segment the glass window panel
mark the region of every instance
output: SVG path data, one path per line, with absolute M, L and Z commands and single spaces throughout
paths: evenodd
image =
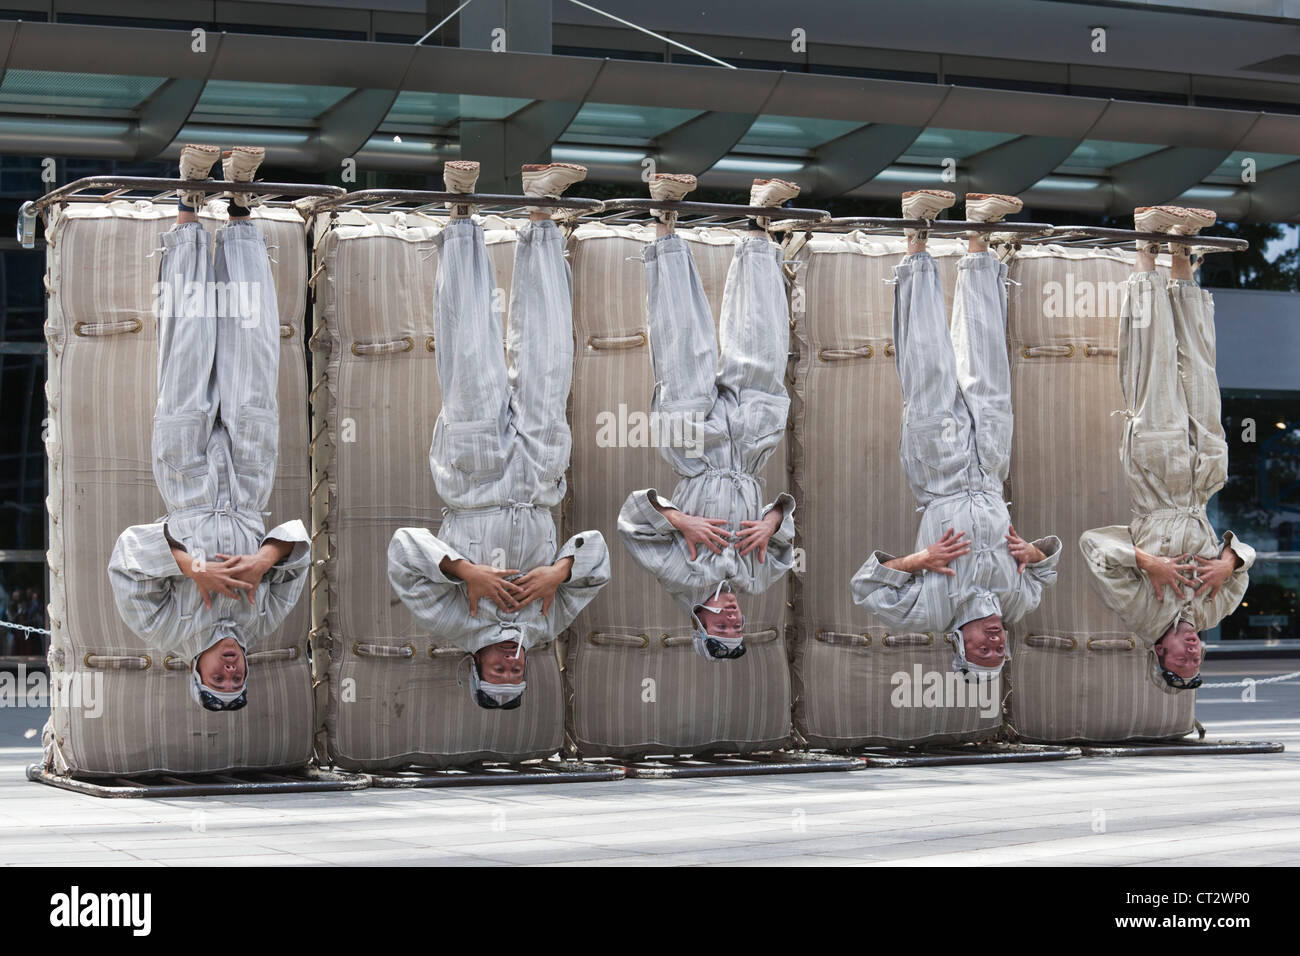
M 327 110 L 352 91 L 350 87 L 262 83 L 221 80 L 209 80 L 195 108 L 196 113 L 234 114 L 251 116 L 311 120 Z
M 852 121 L 771 115 L 764 114 L 757 117 L 746 134 L 740 141 L 740 145 L 790 147 L 812 149 L 861 127 L 863 123 Z
M 452 125 L 462 119 L 479 120 L 498 120 L 507 118 L 534 101 L 529 99 L 441 93 L 421 91 L 403 91 L 398 96 L 385 119 L 385 123 L 440 127 Z
M 1158 151 L 1165 148 L 1158 145 L 1089 140 L 1084 140 L 1065 161 L 1057 168 L 1058 172 L 1078 172 L 1099 173 L 1111 167 Z
M 1229 444 L 1229 481 L 1211 501 L 1211 518 L 1218 533 L 1229 530 L 1261 552 L 1300 553 L 1300 396 L 1227 392 L 1223 394 L 1222 419 Z M 1300 638 L 1300 615 L 1296 598 L 1300 590 L 1300 563 L 1261 559 L 1250 570 L 1250 587 L 1240 607 L 1220 624 L 1220 641 Z M 1253 422 L 1253 440 L 1242 440 L 1249 434 Z
M 963 159 L 1019 137 L 1015 134 L 935 128 L 927 128 L 920 133 L 901 158 L 901 162 L 932 162 L 948 158 Z
M 648 143 L 656 137 L 700 115 L 704 111 L 688 109 L 634 106 L 597 103 L 586 103 L 581 108 L 565 132 L 565 137 L 569 139 L 588 137 L 616 137 L 633 139 Z
M 52 72 L 13 69 L 6 72 L 0 87 L 0 102 L 9 105 L 54 106 L 65 108 L 74 107 L 133 110 L 165 81 L 161 78 L 78 73 Z

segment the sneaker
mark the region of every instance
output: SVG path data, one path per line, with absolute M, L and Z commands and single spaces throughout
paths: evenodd
M 1204 222 L 1205 216 L 1196 214 L 1184 207 L 1171 205 L 1137 207 L 1134 211 L 1134 220 L 1136 231 L 1166 233 L 1173 235 L 1194 235 Z M 1136 242 L 1137 249 L 1155 255 L 1159 250 L 1160 244 L 1139 238 Z M 1197 213 L 1209 213 L 1211 224 L 1215 215 L 1207 210 L 1198 210 Z
M 751 207 L 778 207 L 799 195 L 800 188 L 797 184 L 777 179 L 754 179 L 751 188 L 749 203 Z
M 1005 216 L 1017 213 L 1023 208 L 1023 201 L 1014 196 L 998 194 L 966 193 L 965 198 L 966 221 L 992 223 L 1001 221 Z
M 452 160 L 444 163 L 444 177 L 445 191 L 453 193 L 473 193 L 480 171 L 480 165 L 477 161 Z M 456 203 L 448 201 L 444 205 L 450 209 L 460 207 L 462 216 L 475 208 L 469 204 Z
M 933 221 L 938 214 L 955 203 L 956 199 L 954 194 L 945 190 L 922 189 L 902 193 L 902 212 L 905 219 L 921 219 Z
M 679 201 L 696 187 L 697 181 L 695 176 L 687 174 L 675 174 L 657 173 L 652 175 L 649 184 L 651 198 L 658 201 Z M 652 216 L 668 223 L 675 222 L 677 215 L 676 211 L 666 210 L 652 210 Z
M 219 147 L 210 145 L 186 144 L 182 150 L 179 163 L 180 178 L 186 180 L 205 180 L 209 178 L 210 170 L 220 155 Z M 180 190 L 179 195 L 181 201 L 196 210 L 204 205 L 206 193 L 200 190 Z
M 1180 207 L 1186 215 L 1185 222 L 1171 230 L 1176 234 L 1185 235 L 1194 235 L 1201 229 L 1211 227 L 1217 221 L 1217 214 L 1211 210 L 1193 207 Z
M 587 168 L 578 164 L 562 163 L 524 165 L 521 169 L 522 175 L 523 192 L 525 196 L 541 198 L 559 198 L 568 186 L 586 179 Z M 529 207 L 532 212 L 535 207 Z
M 241 146 L 222 153 L 223 177 L 231 182 L 252 182 L 256 172 L 264 158 L 265 148 Z M 236 205 L 247 207 L 261 204 L 263 198 L 254 194 L 232 192 L 232 200 Z
M 1136 230 L 1144 232 L 1155 232 L 1191 234 L 1183 231 L 1189 229 L 1194 233 L 1197 227 L 1193 223 L 1189 211 L 1183 207 L 1171 205 L 1137 207 L 1134 211 L 1134 221 Z

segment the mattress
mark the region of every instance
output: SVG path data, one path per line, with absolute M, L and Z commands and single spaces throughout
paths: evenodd
M 570 750 L 585 756 L 634 756 L 674 753 L 749 752 L 784 746 L 790 737 L 790 699 L 786 636 L 788 588 L 776 585 L 760 596 L 743 596 L 747 655 L 721 664 L 705 661 L 691 649 L 689 620 L 651 575 L 635 564 L 617 535 L 617 515 L 629 491 L 653 486 L 668 495 L 678 479 L 654 447 L 604 447 L 599 428 L 601 421 L 631 422 L 648 412 L 654 384 L 647 335 L 643 248 L 654 236 L 651 227 L 590 224 L 579 227 L 570 242 L 577 344 L 571 411 L 573 446 L 570 501 L 566 505 L 566 521 L 572 528 L 598 528 L 610 544 L 612 580 L 573 623 L 569 637 L 565 670 Z M 727 270 L 739 233 L 717 228 L 678 229 L 689 244 L 717 322 Z M 784 440 L 764 468 L 765 496 L 770 501 L 789 486 Z
M 119 201 L 54 207 L 47 231 L 48 352 L 49 468 L 50 672 L 69 692 L 55 697 L 44 738 L 48 768 L 90 776 L 286 767 L 304 764 L 311 757 L 313 716 L 307 642 L 308 610 L 304 599 L 260 649 L 249 655 L 250 683 L 256 687 L 245 709 L 214 714 L 195 706 L 189 694 L 188 663 L 147 648 L 119 619 L 106 569 L 117 536 L 129 525 L 151 522 L 165 511 L 153 480 L 150 438 L 156 397 L 157 323 L 152 307 L 160 260 L 161 236 L 174 222 L 175 206 Z M 305 351 L 303 345 L 307 249 L 303 219 L 293 210 L 258 208 L 253 220 L 267 237 L 280 312 L 282 350 L 279 381 L 280 453 L 268 527 L 309 514 Z M 225 221 L 224 203 L 200 212 L 200 220 L 210 231 Z
M 1037 610 L 1012 629 L 1010 727 L 1024 740 L 1047 742 L 1154 740 L 1182 737 L 1194 728 L 1194 692 L 1175 691 L 1153 680 L 1147 648 L 1095 594 L 1077 541 L 1084 529 L 1128 522 L 1131 513 L 1118 451 L 1124 418 L 1111 413 L 1124 405 L 1118 374 L 1118 325 L 1123 281 L 1132 270 L 1133 253 L 1071 250 L 1051 246 L 1025 250 L 1012 262 L 1008 320 L 1015 426 L 1009 483 L 1012 519 L 1025 538 L 1055 532 L 1064 545 L 1056 581 Z
M 316 649 L 319 713 L 317 750 L 322 760 L 353 770 L 454 767 L 482 760 L 516 761 L 555 754 L 563 743 L 563 711 L 559 662 L 554 653 L 537 649 L 529 655 L 528 691 L 518 709 L 491 711 L 478 707 L 458 680 L 467 681 L 466 655 L 452 643 L 426 632 L 397 597 L 387 579 L 386 548 L 398 527 L 421 526 L 437 532 L 443 510 L 428 465 L 429 446 L 441 403 L 434 350 L 432 306 L 438 255 L 433 239 L 445 221 L 401 213 L 371 216 L 350 212 L 317 224 L 314 285 L 316 322 L 313 334 L 313 534 L 317 571 L 312 590 L 313 645 Z M 512 223 L 490 216 L 485 222 L 485 234 L 503 304 L 508 303 L 515 234 Z
M 956 700 L 925 694 L 951 673 L 952 649 L 945 634 L 893 633 L 878 618 L 853 603 L 850 580 L 874 548 L 898 555 L 913 551 L 920 517 L 897 455 L 903 405 L 892 344 L 893 268 L 906 252 L 903 240 L 854 234 L 822 234 L 790 247 L 798 265 L 793 324 L 799 352 L 792 409 L 793 467 L 800 539 L 806 552 L 806 570 L 797 576 L 792 615 L 796 625 L 792 651 L 794 725 L 802 744 L 832 749 L 981 740 L 997 735 L 1002 723 L 1000 702 L 971 695 Z M 928 248 L 938 263 L 945 299 L 950 309 L 963 242 L 932 240 Z

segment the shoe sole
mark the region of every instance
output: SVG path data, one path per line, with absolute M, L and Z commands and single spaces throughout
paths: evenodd
M 1001 194 L 967 193 L 965 197 L 966 215 L 967 221 L 980 222 L 997 222 L 1007 215 L 1016 213 L 1023 209 L 1023 202 L 1017 197 Z
M 932 219 L 933 215 L 943 211 L 953 205 L 956 200 L 955 194 L 942 190 L 923 189 L 904 192 L 902 196 L 904 208 L 904 218 L 927 219 Z M 927 206 L 926 211 L 931 213 L 923 216 L 909 215 L 907 207 L 907 200 L 916 196 L 933 197 L 944 201 L 943 205 L 931 209 Z
M 1192 216 L 1184 207 L 1164 205 L 1162 206 L 1139 207 L 1134 210 L 1134 224 L 1137 231 L 1176 234 L 1175 230 L 1196 226 Z

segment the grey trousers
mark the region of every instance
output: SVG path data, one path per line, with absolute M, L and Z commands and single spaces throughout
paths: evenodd
M 1120 326 L 1120 383 L 1130 414 L 1120 451 L 1134 508 L 1141 515 L 1168 509 L 1201 509 L 1227 480 L 1227 446 L 1220 418 L 1221 400 L 1215 366 L 1216 347 L 1212 297 L 1192 280 L 1167 280 L 1152 272 L 1133 275 L 1128 281 Z
M 738 245 L 730 265 L 724 289 L 719 332 L 715 333 L 713 318 L 694 259 L 684 239 L 669 235 L 651 242 L 645 253 L 650 345 L 655 379 L 652 414 L 699 424 L 693 431 L 699 445 L 661 443 L 661 454 L 681 477 L 693 477 L 711 469 L 757 475 L 776 447 L 785 431 L 790 401 L 784 383 L 789 347 L 789 308 L 780 264 L 781 250 L 767 239 L 746 239 Z
M 1009 362 L 1006 350 L 1006 268 L 990 253 L 967 254 L 960 260 L 950 327 L 936 263 L 928 253 L 907 256 L 896 268 L 894 327 L 896 363 L 905 404 L 900 439 L 900 457 L 908 482 L 921 506 L 937 498 L 981 489 L 999 495 L 1008 472 L 1013 422 Z
M 435 350 L 443 401 L 430 448 L 430 467 L 440 496 L 454 511 L 527 504 L 549 509 L 563 498 L 572 437 L 566 417 L 574 354 L 570 270 L 563 256 L 564 240 L 554 222 L 534 222 L 521 229 L 517 238 L 510 301 L 510 332 L 503 350 L 502 313 L 492 305 L 500 300 L 481 226 L 468 219 L 452 221 L 437 237 L 440 254 L 435 293 Z
M 279 425 L 277 395 L 281 327 L 264 236 L 253 223 L 243 222 L 230 224 L 217 233 L 214 252 L 209 234 L 199 223 L 179 225 L 164 235 L 159 291 L 158 399 L 153 424 L 152 445 L 154 477 L 170 516 L 191 517 L 223 508 L 243 514 L 260 525 L 272 490 L 278 454 Z

